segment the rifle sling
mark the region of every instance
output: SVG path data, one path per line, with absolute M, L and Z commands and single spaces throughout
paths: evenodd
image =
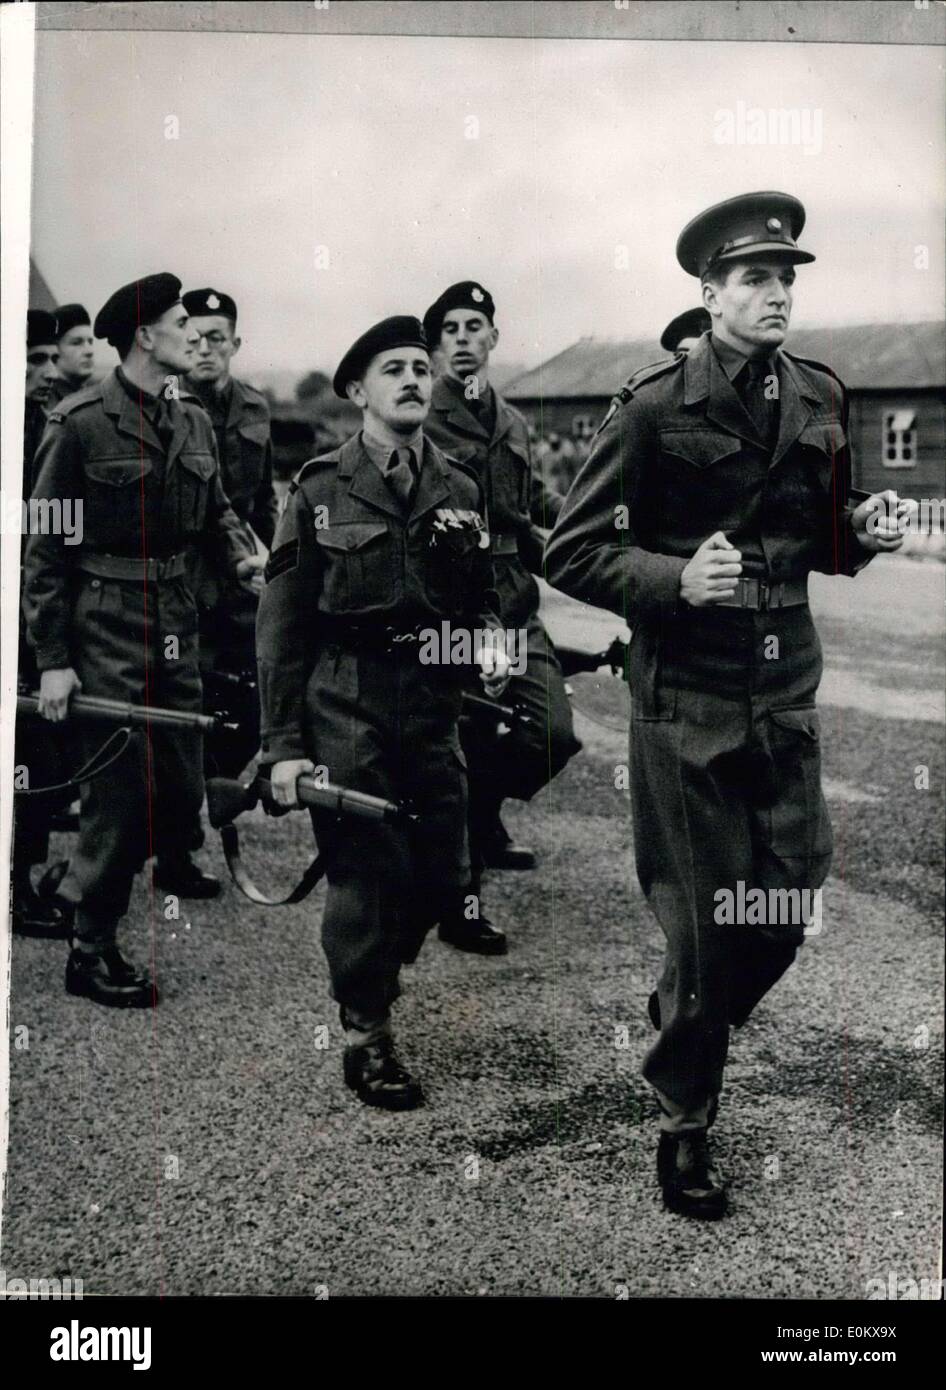
M 102 774 L 123 755 L 133 735 L 133 730 L 127 726 L 121 726 L 111 732 L 96 751 L 79 769 L 63 782 L 32 788 L 15 789 L 14 794 L 18 796 L 29 796 L 48 795 L 64 791 L 79 791 L 82 783 L 90 781 Z M 106 753 L 111 743 L 120 740 L 120 745 L 114 753 L 97 766 L 97 760 Z
M 316 855 L 299 881 L 289 894 L 281 897 L 269 897 L 256 887 L 247 870 L 241 856 L 237 829 L 232 821 L 220 827 L 221 840 L 228 868 L 233 880 L 242 893 L 251 901 L 259 905 L 269 907 L 291 905 L 302 901 L 325 874 L 325 866 L 321 856 Z

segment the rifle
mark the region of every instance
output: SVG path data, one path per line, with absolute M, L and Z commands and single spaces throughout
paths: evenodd
M 565 677 L 585 672 L 592 672 L 607 666 L 613 675 L 626 679 L 627 657 L 630 643 L 616 636 L 606 649 L 597 653 L 589 653 L 578 649 L 556 644 L 555 649 Z
M 219 831 L 228 868 L 235 883 L 247 898 L 261 906 L 277 906 L 293 904 L 304 899 L 324 874 L 325 868 L 320 855 L 315 856 L 299 882 L 286 896 L 273 898 L 263 894 L 255 885 L 242 860 L 235 821 L 240 815 L 262 803 L 269 814 L 282 815 L 290 808 L 275 807 L 269 778 L 260 774 L 247 784 L 224 778 L 209 778 L 206 783 L 208 815 L 211 826 Z M 302 805 L 332 813 L 339 819 L 346 817 L 396 824 L 412 824 L 419 818 L 400 804 L 354 790 L 320 782 L 310 774 L 301 774 L 296 783 L 297 798 Z
M 521 725 L 531 723 L 530 717 L 515 706 L 503 704 L 491 698 L 464 692 L 462 699 L 461 718 L 466 718 L 476 723 L 490 723 L 494 725 L 494 731 L 497 737 L 502 737 L 509 733 L 515 725 Z
M 183 728 L 205 733 L 237 727 L 225 722 L 221 716 L 147 706 L 140 706 L 114 699 L 77 694 L 70 699 L 68 715 L 79 719 L 100 721 L 118 726 L 87 761 L 63 782 L 36 788 L 15 788 L 15 795 L 37 795 L 77 789 L 80 784 L 100 775 L 124 753 L 136 728 Z M 39 695 L 19 692 L 17 696 L 17 715 L 38 716 Z M 118 743 L 113 752 L 111 745 Z

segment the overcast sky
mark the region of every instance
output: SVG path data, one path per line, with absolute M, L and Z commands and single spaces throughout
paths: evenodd
M 146 272 L 171 269 L 188 288 L 210 284 L 231 293 L 240 305 L 244 370 L 332 368 L 349 343 L 375 319 L 395 311 L 419 314 L 452 280 L 479 278 L 496 298 L 501 357 L 532 366 L 580 337 L 656 336 L 669 318 L 698 300 L 698 284 L 675 263 L 678 230 L 701 208 L 738 192 L 773 187 L 800 196 L 809 214 L 802 241 L 819 259 L 799 272 L 794 321 L 808 325 L 937 318 L 944 312 L 944 51 L 900 46 L 868 46 L 142 33 L 45 32 L 37 35 L 33 210 L 33 254 L 58 300 L 82 300 L 93 314 L 114 288 Z M 724 109 L 737 116 L 741 108 L 798 108 L 807 144 L 722 144 Z M 930 267 L 917 269 L 915 247 L 930 247 Z M 179 121 L 179 139 L 167 139 L 168 116 Z

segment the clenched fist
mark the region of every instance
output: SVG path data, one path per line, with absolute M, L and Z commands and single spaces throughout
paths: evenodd
M 703 542 L 685 567 L 681 576 L 680 597 L 694 607 L 708 606 L 734 596 L 736 591 L 736 583 L 742 572 L 741 553 L 732 546 L 721 531 L 717 531 Z

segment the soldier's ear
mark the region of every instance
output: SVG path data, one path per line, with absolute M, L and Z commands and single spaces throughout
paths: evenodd
M 134 331 L 134 336 L 132 340 L 132 346 L 136 346 L 145 351 L 151 350 L 154 345 L 154 337 L 151 329 L 151 325 L 138 325 Z
M 233 350 L 232 355 L 236 355 L 240 348 L 242 343 L 241 337 L 234 335 L 232 340 L 233 344 Z
M 705 280 L 702 284 L 702 291 L 703 303 L 708 312 L 715 317 L 721 315 L 721 308 L 719 302 L 716 288 L 711 280 Z
M 363 409 L 367 403 L 367 398 L 360 380 L 356 379 L 349 381 L 346 385 L 346 393 L 348 397 L 359 409 Z
M 490 351 L 494 350 L 499 340 L 499 329 L 494 325 L 492 325 L 490 335 Z

